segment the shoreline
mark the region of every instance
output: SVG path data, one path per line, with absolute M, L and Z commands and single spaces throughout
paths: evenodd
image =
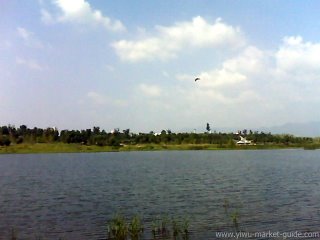
M 9 146 L 4 146 L 0 147 L 0 154 L 25 154 L 48 153 L 85 153 L 108 152 L 117 152 L 140 151 L 175 151 L 198 150 L 265 150 L 288 149 L 297 149 L 314 150 L 319 148 L 319 146 L 311 145 L 289 145 L 273 144 L 271 143 L 267 144 L 238 146 L 240 145 L 233 146 L 213 144 L 139 144 L 135 145 L 111 146 L 105 146 L 87 145 L 77 144 L 55 143 L 37 143 L 33 144 L 17 144 Z

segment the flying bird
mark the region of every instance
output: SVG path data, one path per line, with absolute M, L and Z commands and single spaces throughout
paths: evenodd
M 201 79 L 198 77 L 196 79 L 195 77 L 195 82 Z

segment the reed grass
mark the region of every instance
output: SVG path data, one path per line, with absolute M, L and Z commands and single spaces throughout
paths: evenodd
M 189 219 L 185 218 L 181 218 L 173 217 L 171 219 L 166 215 L 153 220 L 151 224 L 151 230 L 149 232 L 154 240 L 189 240 L 190 228 Z M 107 225 L 107 240 L 138 240 L 145 239 L 145 232 L 148 236 L 148 232 L 146 233 L 143 226 L 141 218 L 138 216 L 134 216 L 131 220 L 127 221 L 122 215 L 117 214 L 115 217 L 113 217 Z
M 144 230 L 143 225 L 140 218 L 138 216 L 134 216 L 130 224 L 128 229 L 129 235 L 132 240 L 139 240 Z
M 111 221 L 108 225 L 107 227 L 108 239 L 119 240 L 126 240 L 129 233 L 129 229 L 125 219 L 122 215 L 117 214 Z
M 234 211 L 231 215 L 232 223 L 233 221 L 233 226 L 236 232 L 239 232 L 239 215 L 238 211 Z
M 11 229 L 11 238 L 9 239 L 13 240 L 17 240 L 18 238 L 17 239 L 17 234 L 15 230 L 16 229 Z

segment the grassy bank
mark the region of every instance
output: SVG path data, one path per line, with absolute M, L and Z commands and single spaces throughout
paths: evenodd
M 53 143 L 37 143 L 35 144 L 21 144 L 11 145 L 6 147 L 4 146 L 0 147 L 0 153 L 62 153 L 83 152 L 98 152 L 117 151 L 117 148 L 112 147 L 108 146 L 102 147 L 94 145 L 90 146 L 78 144 Z
M 52 143 L 38 143 L 34 144 L 18 144 L 7 146 L 0 146 L 0 153 L 4 154 L 13 153 L 63 153 L 86 152 L 102 152 L 125 151 L 150 151 L 173 150 L 242 150 L 275 149 L 296 148 L 313 149 L 318 149 L 320 146 L 310 145 L 291 145 L 271 144 L 259 145 L 237 146 L 233 146 L 213 144 L 148 144 L 126 145 L 121 146 L 117 147 L 109 146 L 84 145 L 80 144 Z

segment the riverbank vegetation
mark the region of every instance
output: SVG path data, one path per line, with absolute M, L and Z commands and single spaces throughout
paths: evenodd
M 117 151 L 141 151 L 145 150 L 149 151 L 160 150 L 204 150 L 227 149 L 245 149 L 294 148 L 316 149 L 320 148 L 320 142 L 319 138 L 299 137 L 287 134 L 274 134 L 248 130 L 245 130 L 234 133 L 211 132 L 207 131 L 203 133 L 175 133 L 169 130 L 162 130 L 160 134 L 152 131 L 148 133 L 133 133 L 128 129 L 123 130 L 115 129 L 111 132 L 107 132 L 95 126 L 91 129 L 81 130 L 59 130 L 55 128 L 28 128 L 25 124 L 18 127 L 9 125 L 0 127 L 0 153 L 35 153 L 46 152 L 50 153 L 59 152 L 94 152 Z M 236 143 L 240 140 L 240 135 L 251 141 L 252 144 L 243 146 Z
M 100 239 L 111 240 L 141 240 L 145 239 L 156 240 L 187 240 L 196 239 L 196 230 L 193 228 L 194 220 L 188 216 L 181 216 L 164 214 L 153 217 L 146 220 L 138 215 L 131 216 L 127 216 L 117 213 L 112 218 L 107 221 L 106 228 L 106 237 Z M 228 200 L 224 200 L 228 202 L 228 205 L 223 205 L 224 211 L 224 220 L 218 224 L 214 224 L 218 231 L 224 229 L 235 233 L 241 231 L 240 226 L 238 210 L 234 210 L 235 206 L 229 204 Z M 17 229 L 11 229 L 10 236 L 8 239 L 15 240 L 20 239 L 19 234 Z M 39 234 L 35 239 L 46 239 Z M 64 238 L 56 238 L 59 239 L 66 239 Z
M 148 227 L 144 225 L 142 219 L 138 216 L 134 216 L 131 220 L 127 220 L 121 215 L 117 215 L 107 224 L 107 240 L 124 240 L 128 239 L 135 240 L 146 239 L 142 236 L 148 236 L 153 238 L 150 239 L 157 240 L 171 240 L 169 239 L 177 240 L 179 239 L 184 240 L 188 240 L 190 232 L 189 227 L 189 218 L 182 218 L 163 216 L 157 218 L 152 221 L 151 226 Z

